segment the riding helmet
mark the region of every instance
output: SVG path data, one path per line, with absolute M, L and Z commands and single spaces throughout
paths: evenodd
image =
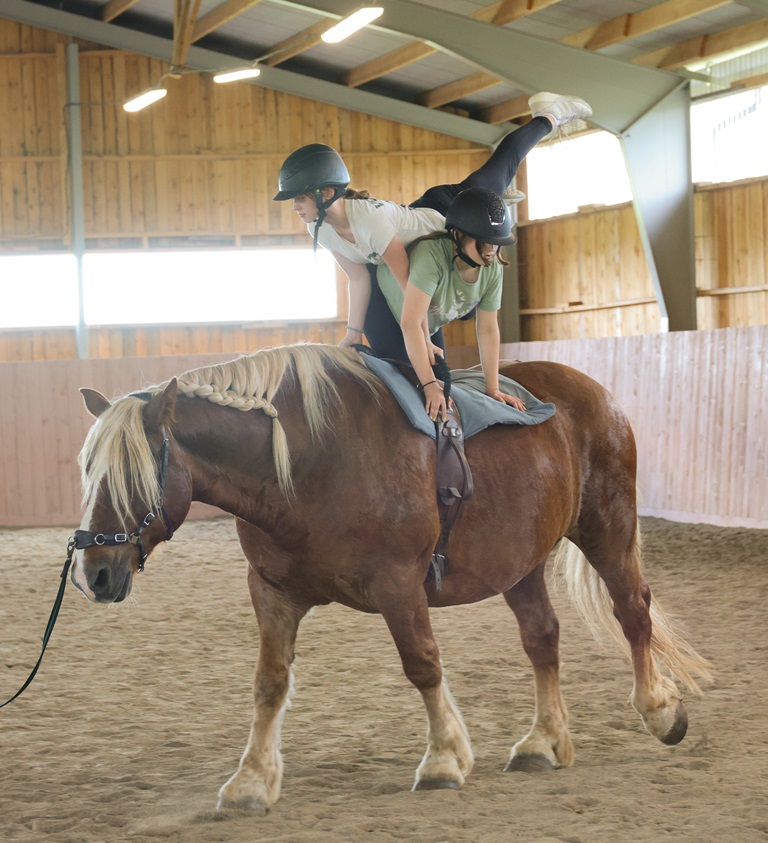
M 470 188 L 462 191 L 453 199 L 447 211 L 445 226 L 449 231 L 457 230 L 481 242 L 502 245 L 516 244 L 517 240 L 511 230 L 512 226 L 511 216 L 507 206 L 498 194 L 483 188 Z
M 346 165 L 338 152 L 331 147 L 324 144 L 315 143 L 303 146 L 296 150 L 287 157 L 280 168 L 278 183 L 279 191 L 274 197 L 275 201 L 288 200 L 303 194 L 312 194 L 325 187 L 334 187 L 337 195 L 347 188 L 350 178 Z

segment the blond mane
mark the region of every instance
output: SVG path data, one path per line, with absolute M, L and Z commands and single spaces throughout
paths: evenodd
M 186 396 L 245 411 L 260 409 L 273 419 L 272 453 L 279 484 L 286 495 L 293 493 L 290 456 L 285 434 L 272 401 L 286 377 L 296 380 L 302 394 L 305 417 L 314 440 L 330 428 L 331 411 L 339 402 L 338 390 L 331 376 L 332 371 L 346 373 L 368 387 L 376 396 L 381 384 L 354 351 L 329 345 L 302 344 L 262 350 L 221 364 L 191 370 L 177 377 L 179 390 Z M 104 477 L 112 504 L 124 530 L 128 528 L 134 498 L 153 512 L 160 495 L 155 458 L 147 440 L 142 413 L 147 401 L 143 397 L 132 394 L 118 399 L 105 410 L 90 429 L 79 457 L 83 489 L 83 505 L 87 507 Z M 155 395 L 164 389 L 168 382 L 145 389 L 142 396 Z

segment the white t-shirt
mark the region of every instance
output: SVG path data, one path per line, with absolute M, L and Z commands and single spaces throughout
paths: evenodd
M 396 234 L 406 246 L 419 237 L 443 229 L 445 225 L 445 218 L 437 211 L 425 208 L 415 209 L 389 201 L 374 199 L 345 200 L 345 211 L 356 243 L 352 243 L 344 239 L 326 222 L 319 227 L 318 243 L 325 248 L 336 252 L 353 262 L 361 264 L 369 263 L 378 264 L 382 262 L 382 256 Z M 314 235 L 315 222 L 306 225 L 310 235 Z

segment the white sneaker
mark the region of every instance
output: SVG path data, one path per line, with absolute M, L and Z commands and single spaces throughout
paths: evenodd
M 546 92 L 540 92 L 530 97 L 528 103 L 533 117 L 544 116 L 551 117 L 555 122 L 555 127 L 559 128 L 570 123 L 588 118 L 592 115 L 592 108 L 586 101 L 576 96 L 562 95 Z
M 503 201 L 509 206 L 517 204 L 525 200 L 527 195 L 522 191 L 511 186 L 509 186 L 504 192 L 502 196 Z

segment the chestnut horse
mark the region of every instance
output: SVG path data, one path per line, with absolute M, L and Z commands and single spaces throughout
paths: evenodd
M 251 733 L 237 771 L 220 789 L 218 807 L 243 806 L 262 813 L 278 799 L 282 780 L 281 726 L 291 690 L 293 651 L 300 621 L 313 606 L 334 602 L 384 617 L 401 658 L 404 672 L 423 697 L 428 720 L 427 750 L 415 774 L 414 789 L 460 788 L 474 763 L 468 733 L 442 674 L 439 651 L 430 626 L 430 608 L 470 603 L 501 593 L 516 616 L 535 675 L 535 715 L 531 731 L 514 745 L 505 770 L 551 769 L 573 764 L 574 752 L 559 684 L 558 625 L 545 585 L 545 561 L 560 538 L 565 537 L 559 553 L 571 596 L 589 624 L 611 633 L 629 652 L 634 670 L 633 702 L 649 732 L 667 745 L 683 740 L 688 719 L 676 682 L 660 672 L 659 662 L 693 691 L 699 691 L 694 676 L 707 677 L 707 663 L 669 627 L 642 576 L 636 500 L 636 450 L 630 424 L 609 393 L 584 373 L 550 362 L 514 363 L 501 371 L 558 409 L 554 417 L 536 426 L 496 425 L 467 440 L 466 453 L 474 477 L 474 496 L 462 506 L 447 547 L 449 562 L 440 592 L 426 575 L 440 530 L 435 489 L 435 441 L 411 428 L 399 407 L 354 350 L 309 344 L 268 349 L 217 366 L 193 370 L 163 385 L 110 402 L 95 390 L 82 389 L 88 410 L 96 417 L 81 454 L 85 512 L 70 580 L 93 602 L 124 601 L 147 555 L 185 520 L 192 500 L 213 504 L 233 514 L 248 567 L 248 584 L 260 631 Z

